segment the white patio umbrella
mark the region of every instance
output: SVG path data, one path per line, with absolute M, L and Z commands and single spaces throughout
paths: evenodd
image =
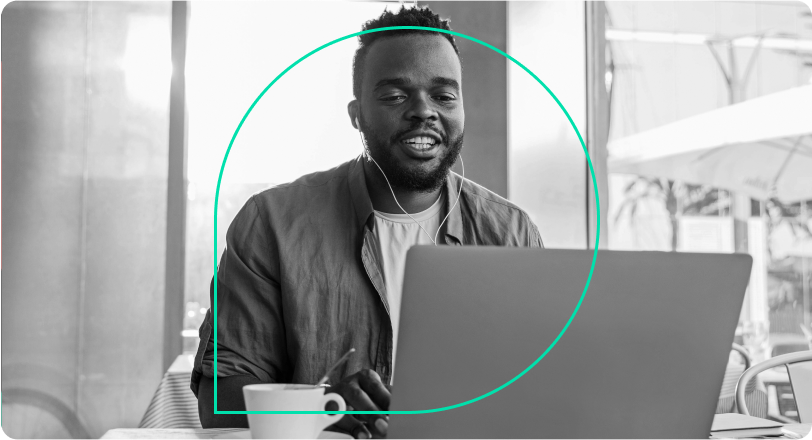
M 609 143 L 609 171 L 613 172 L 671 179 L 690 183 L 707 185 L 745 194 L 760 200 L 776 197 L 786 203 L 812 199 L 812 84 L 764 96 L 701 114 Z

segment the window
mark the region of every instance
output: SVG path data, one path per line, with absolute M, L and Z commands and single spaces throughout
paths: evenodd
M 812 88 L 812 18 L 807 7 L 800 3 L 664 2 L 607 2 L 607 85 L 612 100 L 609 145 L 609 247 L 613 249 L 701 252 L 748 252 L 754 257 L 753 271 L 735 340 L 748 348 L 755 362 L 791 351 L 806 350 L 812 343 L 804 333 L 810 331 L 810 274 L 812 251 L 812 186 L 796 168 L 809 159 L 812 148 L 812 128 L 802 133 L 763 130 L 781 125 L 762 122 L 769 112 L 788 112 L 785 120 L 796 118 L 797 104 L 775 105 L 799 99 Z M 747 167 L 770 174 L 765 178 L 742 179 Z M 797 417 L 790 409 L 785 416 Z
M 263 89 L 282 71 L 305 54 L 331 40 L 360 30 L 360 24 L 383 11 L 387 4 L 375 2 L 352 3 L 304 2 L 204 2 L 192 4 L 188 42 L 187 64 L 188 148 L 188 183 L 185 287 L 186 305 L 184 351 L 196 350 L 197 331 L 209 306 L 209 287 L 213 272 L 213 213 L 217 180 L 227 147 L 242 117 Z M 357 133 L 347 129 L 350 123 L 345 107 L 352 98 L 351 67 L 357 40 L 352 38 L 335 44 L 302 62 L 290 71 L 267 92 L 245 121 L 231 149 L 221 183 L 218 205 L 217 261 L 224 250 L 226 230 L 232 219 L 252 194 L 274 185 L 291 181 L 304 174 L 331 168 L 361 153 Z M 321 13 L 310 13 L 317 7 Z

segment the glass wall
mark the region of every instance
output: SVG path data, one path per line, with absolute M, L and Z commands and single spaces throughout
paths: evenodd
M 748 252 L 754 257 L 753 272 L 735 341 L 746 346 L 754 361 L 810 347 L 810 261 L 812 246 L 812 187 L 802 166 L 812 153 L 812 124 L 801 121 L 805 94 L 812 88 L 812 17 L 807 6 L 801 3 L 725 2 L 607 2 L 606 35 L 609 66 L 605 77 L 612 101 L 609 141 L 609 247 L 613 249 L 695 252 Z M 791 408 L 782 407 L 782 415 L 797 417 Z
M 162 358 L 166 216 L 171 3 L 167 2 L 16 2 L 6 5 L 2 14 L 2 199 L 3 252 L 2 331 L 2 430 L 13 438 L 98 438 L 111 428 L 137 426 L 163 374 Z
M 545 246 L 551 248 L 587 248 L 587 225 L 585 203 L 587 196 L 586 158 L 576 132 L 565 114 L 550 94 L 532 76 L 510 61 L 508 69 L 509 85 L 509 199 L 526 210 L 539 229 Z M 585 4 L 577 2 L 521 2 L 509 2 L 509 54 L 517 59 L 543 81 L 563 104 L 582 136 L 586 139 L 586 121 Z

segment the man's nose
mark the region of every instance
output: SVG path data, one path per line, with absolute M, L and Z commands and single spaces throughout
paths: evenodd
M 405 116 L 410 120 L 418 120 L 422 121 L 429 120 L 436 120 L 438 115 L 436 110 L 434 109 L 429 96 L 418 95 L 414 98 Z

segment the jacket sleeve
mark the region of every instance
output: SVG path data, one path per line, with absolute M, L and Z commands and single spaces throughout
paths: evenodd
M 279 266 L 277 247 L 269 231 L 270 225 L 264 220 L 253 196 L 242 208 L 228 228 L 226 240 L 226 246 L 221 258 L 217 273 L 216 333 L 217 337 L 216 372 L 219 378 L 240 375 L 247 375 L 255 377 L 265 383 L 285 381 L 289 370 L 287 355 L 278 270 Z M 197 395 L 200 380 L 202 376 L 213 378 L 215 373 L 214 335 L 215 331 L 214 308 L 215 282 L 213 277 L 210 289 L 212 304 L 199 331 L 200 343 L 195 359 L 190 388 Z
M 518 240 L 521 246 L 536 248 L 544 248 L 544 245 L 537 227 L 526 212 L 521 211 L 518 220 L 518 226 L 517 230 L 519 231 Z
M 538 229 L 536 225 L 528 218 L 529 226 L 529 247 L 540 248 L 544 248 L 544 245 Z

